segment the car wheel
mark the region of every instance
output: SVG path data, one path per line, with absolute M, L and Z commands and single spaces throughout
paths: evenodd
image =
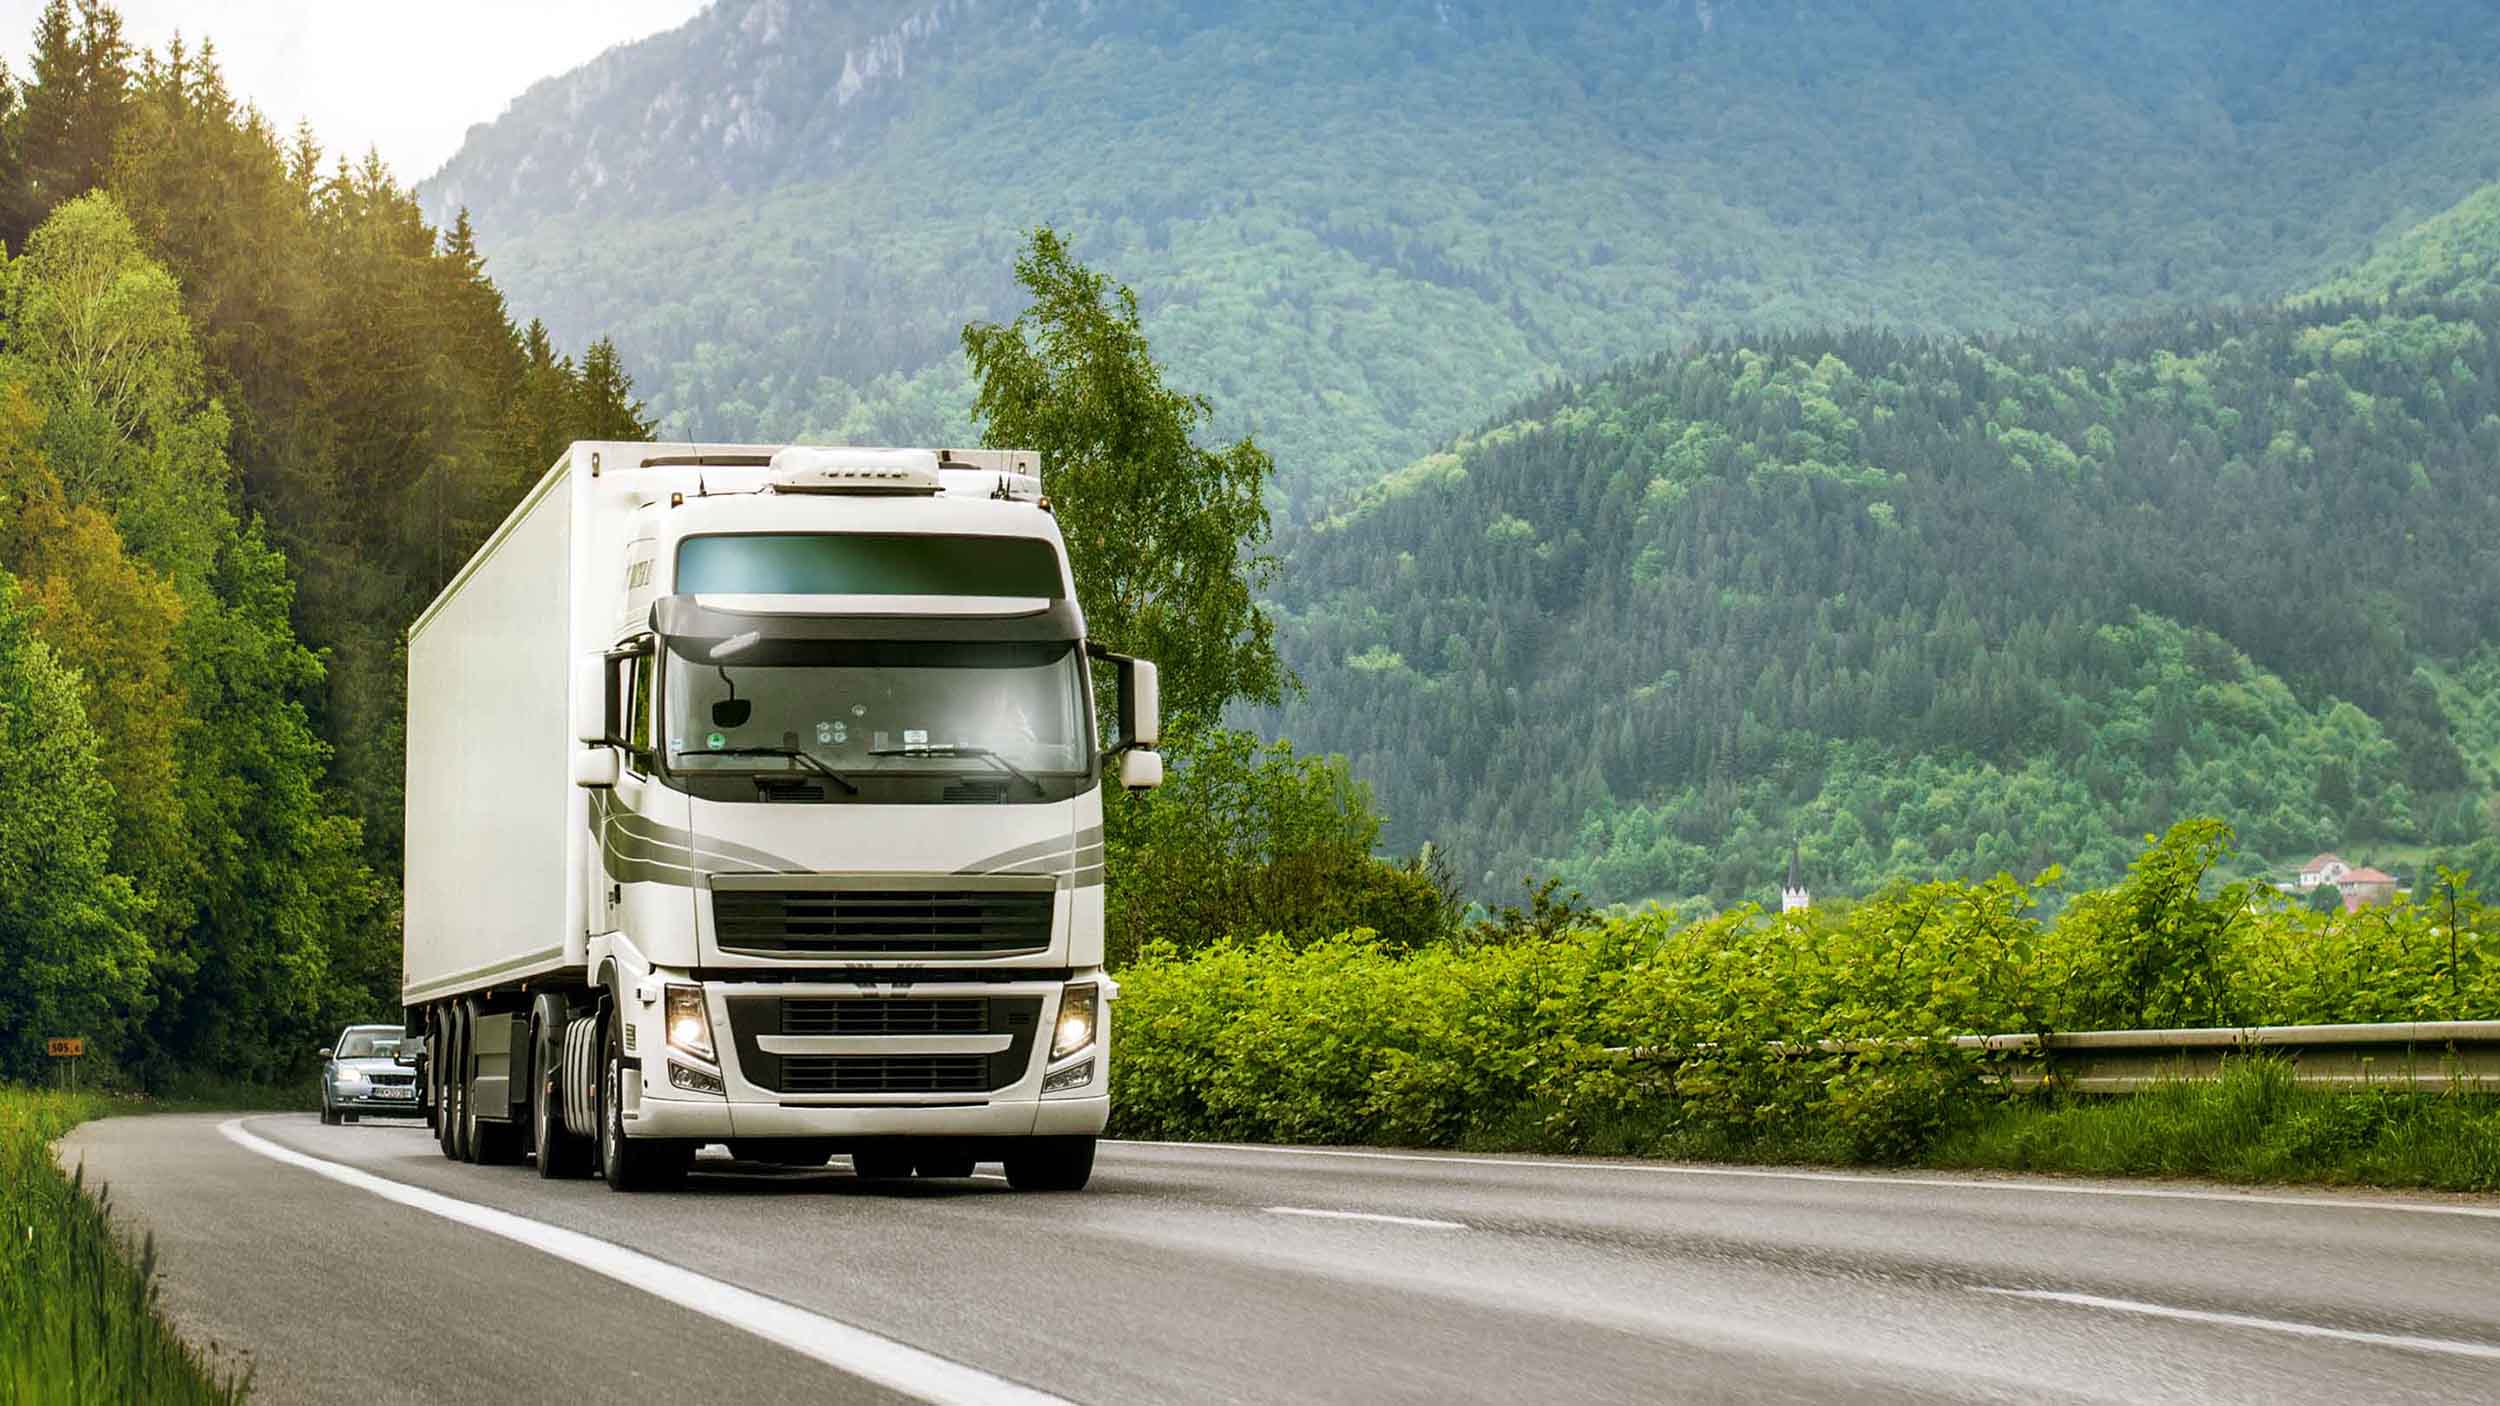
M 1071 1137 L 1035 1137 L 1027 1145 L 1010 1152 L 1004 1159 L 1004 1171 L 1011 1187 L 1025 1191 L 1081 1191 L 1089 1181 L 1096 1150 L 1096 1138 L 1089 1136 Z
M 691 1165 L 693 1147 L 684 1144 L 628 1139 L 623 1128 L 623 1064 L 617 1029 L 612 1018 L 605 1032 L 605 1059 L 599 1088 L 599 1148 L 602 1176 L 612 1190 L 624 1192 L 664 1188 L 681 1184 Z
M 325 1088 L 322 1098 L 320 1113 L 320 1120 L 323 1125 L 337 1125 L 340 1120 L 340 1115 L 331 1103 Z

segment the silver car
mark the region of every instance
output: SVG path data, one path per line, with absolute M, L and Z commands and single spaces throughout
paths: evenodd
M 322 1123 L 355 1122 L 363 1114 L 409 1117 L 423 1116 L 414 1070 L 396 1062 L 404 1032 L 399 1025 L 360 1025 L 348 1027 L 333 1046 L 321 1052 L 325 1061 L 321 1074 Z

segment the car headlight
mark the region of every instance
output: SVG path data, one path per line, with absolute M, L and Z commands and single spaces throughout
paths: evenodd
M 1056 1060 L 1076 1053 L 1093 1042 L 1096 1028 L 1098 989 L 1093 983 L 1072 984 L 1065 988 L 1054 1035 L 1050 1058 Z
M 345 1088 L 362 1084 L 367 1077 L 361 1072 L 353 1069 L 339 1069 L 333 1075 L 333 1083 L 341 1088 Z
M 716 1060 L 707 1007 L 699 986 L 671 984 L 666 989 L 665 1012 L 668 1042 L 672 1047 L 708 1062 Z

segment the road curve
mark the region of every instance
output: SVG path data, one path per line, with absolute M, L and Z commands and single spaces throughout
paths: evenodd
M 773 1174 L 708 1159 L 684 1192 L 617 1197 L 598 1185 L 446 1163 L 422 1128 L 272 1117 L 126 1116 L 83 1126 L 60 1151 L 111 1185 L 117 1214 L 156 1233 L 168 1307 L 185 1333 L 251 1360 L 263 1402 L 447 1402 L 623 1387 L 639 1398 L 758 1402 L 988 1399 L 1018 1390 L 1073 1401 L 1877 1401 L 2482 1402 L 2500 1398 L 2500 1201 L 1812 1172 L 1298 1149 L 1107 1143 L 1088 1193 L 1018 1195 L 994 1177 L 871 1188 L 843 1171 Z

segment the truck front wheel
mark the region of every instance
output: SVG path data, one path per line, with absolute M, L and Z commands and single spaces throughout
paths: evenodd
M 1080 1191 L 1088 1184 L 1096 1152 L 1096 1138 L 1089 1136 L 1036 1137 L 1007 1154 L 1002 1161 L 1009 1185 L 1021 1191 Z
M 623 1125 L 623 1064 L 616 1023 L 611 1017 L 605 1037 L 606 1050 L 599 1097 L 599 1159 L 603 1177 L 611 1189 L 620 1192 L 665 1188 L 681 1184 L 690 1167 L 692 1147 L 679 1142 L 639 1141 L 626 1137 Z

